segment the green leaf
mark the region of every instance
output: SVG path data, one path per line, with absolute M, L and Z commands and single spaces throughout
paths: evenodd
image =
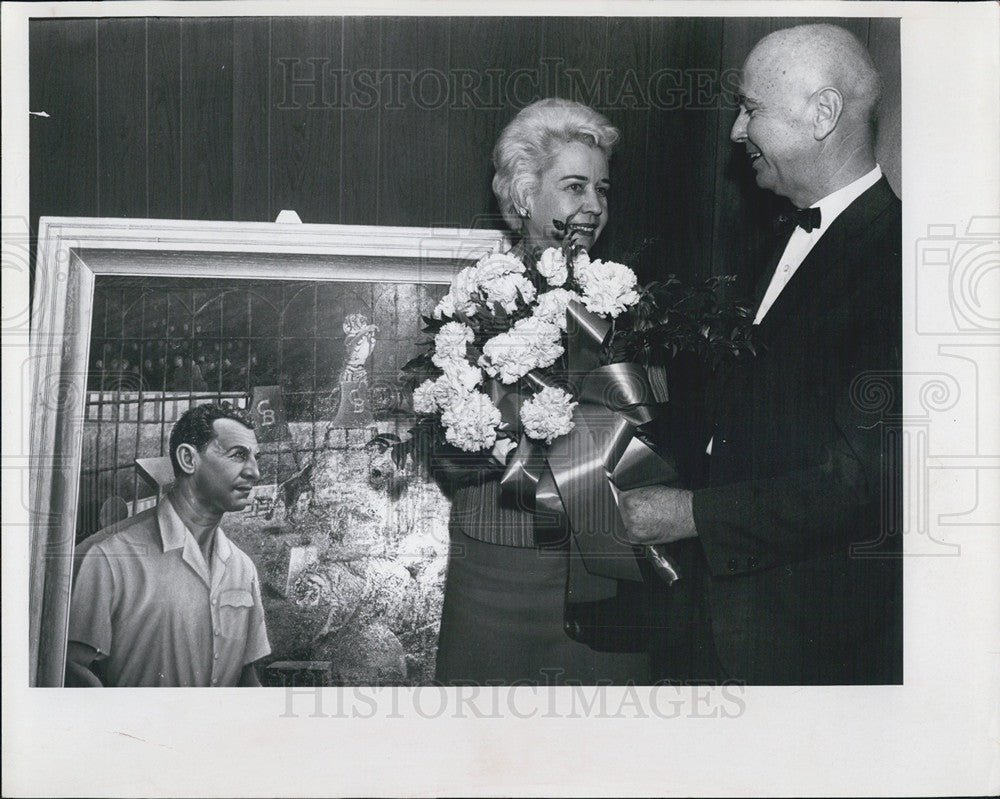
M 435 369 L 430 353 L 422 353 L 411 359 L 401 367 L 401 371 L 405 373 L 412 372 L 419 370 L 430 370 Z

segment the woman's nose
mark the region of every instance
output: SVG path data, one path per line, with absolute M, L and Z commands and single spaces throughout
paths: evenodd
M 583 212 L 598 216 L 603 212 L 603 205 L 600 197 L 594 188 L 589 188 L 585 193 L 581 209 Z

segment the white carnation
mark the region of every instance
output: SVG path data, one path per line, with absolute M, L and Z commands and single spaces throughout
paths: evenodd
M 522 274 L 526 271 L 523 262 L 510 253 L 495 253 L 487 255 L 480 259 L 474 267 L 475 278 L 478 284 L 509 274 Z
M 427 414 L 436 413 L 439 409 L 435 394 L 435 380 L 426 380 L 414 389 L 413 394 L 413 408 L 416 413 Z
M 509 332 L 497 335 L 485 343 L 480 364 L 491 377 L 498 377 L 504 385 L 514 383 L 533 369 L 547 367 L 556 361 L 564 350 L 560 340 L 560 330 L 557 325 L 534 317 L 530 317 L 518 321 Z
M 453 321 L 445 324 L 438 332 L 435 337 L 435 351 L 431 358 L 435 365 L 443 369 L 447 363 L 455 361 L 464 360 L 466 355 L 466 344 L 474 340 L 474 333 L 470 327 L 460 322 Z
M 481 259 L 475 267 L 474 278 L 479 296 L 492 309 L 494 303 L 499 303 L 509 314 L 517 310 L 517 300 L 519 296 L 526 305 L 533 301 L 536 293 L 534 285 L 524 276 L 525 268 L 524 263 L 511 254 L 491 254 Z
M 581 250 L 576 256 L 573 261 L 573 274 L 578 284 L 582 286 L 585 282 L 587 278 L 587 273 L 592 263 L 587 252 Z
M 524 339 L 535 353 L 536 368 L 542 368 L 550 366 L 563 354 L 564 350 L 561 341 L 561 332 L 558 325 L 533 317 L 529 317 L 520 320 L 513 326 L 511 333 Z
M 574 426 L 572 419 L 573 411 L 577 404 L 567 392 L 559 388 L 545 388 L 521 405 L 520 416 L 526 435 L 530 438 L 545 441 L 548 445 L 556 438 L 570 432 Z
M 479 287 L 480 295 L 491 309 L 496 302 L 507 312 L 512 313 L 516 311 L 518 296 L 522 299 L 525 304 L 530 304 L 535 298 L 536 290 L 533 284 L 525 276 L 518 274 L 505 274 L 481 283 Z
M 570 301 L 575 300 L 580 301 L 580 295 L 575 292 L 562 288 L 557 288 L 539 295 L 537 299 L 537 304 L 533 312 L 534 317 L 545 322 L 558 325 L 561 330 L 566 330 L 566 310 Z
M 476 275 L 477 266 L 470 266 L 462 269 L 454 278 L 447 294 L 438 304 L 432 313 L 435 319 L 440 319 L 444 316 L 452 317 L 459 313 L 468 317 L 475 313 L 476 305 L 472 298 L 472 293 L 477 290 Z
M 481 370 L 465 361 L 453 361 L 442 367 L 444 372 L 434 383 L 434 397 L 439 409 L 448 409 L 469 395 L 482 380 L 482 374 Z
M 550 247 L 544 251 L 539 259 L 537 266 L 538 271 L 547 281 L 552 286 L 562 286 L 568 278 L 568 268 L 565 255 L 561 249 Z
M 522 338 L 509 333 L 502 333 L 488 340 L 484 345 L 480 364 L 489 376 L 500 379 L 503 384 L 514 383 L 534 368 L 534 353 Z
M 637 280 L 633 270 L 621 264 L 597 260 L 575 270 L 576 277 L 583 291 L 583 301 L 588 310 L 603 316 L 617 317 L 621 312 L 639 300 L 639 294 L 634 290 Z
M 472 452 L 491 448 L 496 443 L 496 429 L 501 421 L 501 414 L 488 396 L 480 392 L 474 392 L 444 411 L 441 420 L 445 428 L 445 437 L 448 442 L 461 449 Z
M 442 298 L 432 312 L 433 318 L 438 319 L 445 317 L 451 318 L 455 316 L 456 310 L 454 296 L 449 292 Z

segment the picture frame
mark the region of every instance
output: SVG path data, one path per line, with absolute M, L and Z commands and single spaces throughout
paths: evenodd
M 505 245 L 503 231 L 285 223 L 254 223 L 151 219 L 44 218 L 40 224 L 33 295 L 28 380 L 31 388 L 30 465 L 29 681 L 32 686 L 61 687 L 63 679 L 78 509 L 91 339 L 94 316 L 95 285 L 106 276 L 191 282 L 236 279 L 244 281 L 303 281 L 314 283 L 417 284 L 444 288 L 462 266 Z

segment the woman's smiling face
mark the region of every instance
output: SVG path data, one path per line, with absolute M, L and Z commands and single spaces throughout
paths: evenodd
M 559 246 L 564 234 L 555 227 L 554 221 L 563 222 L 572 216 L 572 225 L 577 234 L 576 241 L 589 250 L 596 241 L 607 222 L 608 192 L 610 185 L 607 156 L 602 150 L 578 141 L 571 141 L 560 148 L 549 167 L 539 176 L 537 191 L 525 201 L 529 215 L 525 221 L 524 234 L 533 246 L 545 248 Z

